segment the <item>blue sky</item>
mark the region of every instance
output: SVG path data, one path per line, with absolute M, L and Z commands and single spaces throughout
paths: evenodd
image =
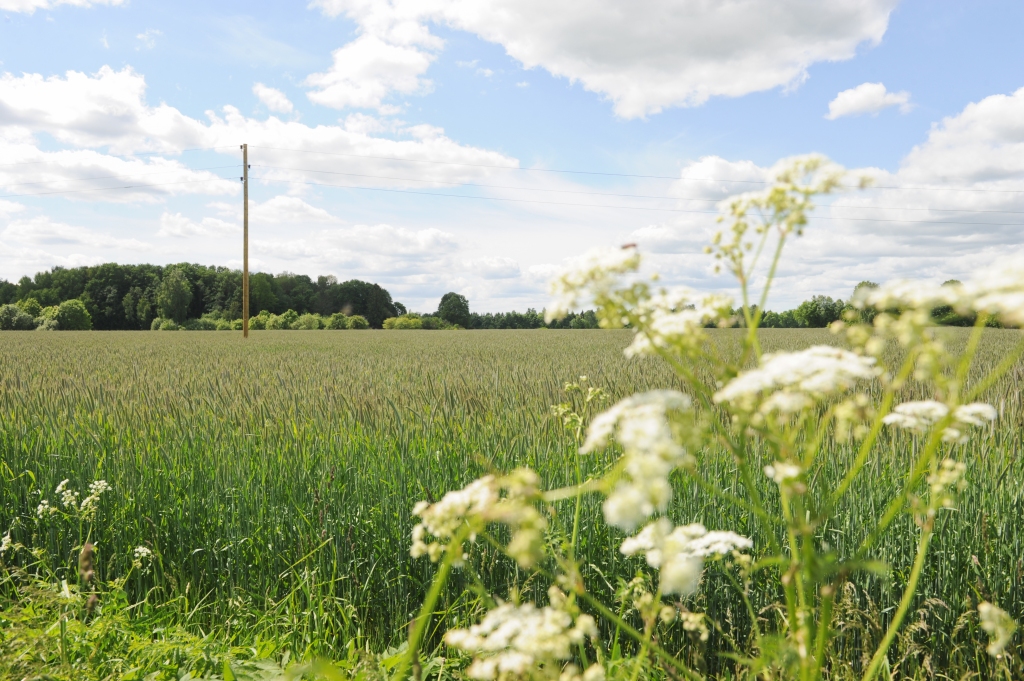
M 1021 250 L 1024 200 L 1024 70 L 1024 7 L 1018 2 L 739 0 L 714 7 L 684 0 L 607 1 L 547 3 L 534 0 L 318 0 L 311 4 L 0 0 L 0 276 L 11 280 L 57 265 L 127 262 L 240 264 L 239 142 L 250 143 L 252 259 L 259 269 L 377 280 L 413 309 L 428 311 L 446 290 L 461 291 L 481 311 L 544 306 L 546 280 L 570 259 L 591 247 L 635 241 L 667 280 L 701 289 L 728 288 L 728 281 L 714 276 L 701 249 L 715 229 L 713 203 L 764 179 L 768 168 L 785 156 L 818 151 L 851 168 L 869 168 L 882 188 L 836 199 L 789 254 L 772 306 L 785 308 L 816 292 L 845 297 L 861 279 L 963 277 L 998 256 Z

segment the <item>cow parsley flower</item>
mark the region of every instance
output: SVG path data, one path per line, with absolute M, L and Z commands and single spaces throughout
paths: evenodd
M 469 541 L 474 541 L 478 532 L 491 522 L 505 523 L 513 529 L 513 538 L 506 550 L 522 565 L 529 566 L 537 559 L 546 522 L 531 502 L 538 493 L 539 477 L 530 469 L 520 469 L 503 478 L 487 475 L 471 483 L 461 490 L 449 492 L 437 503 L 418 502 L 412 512 L 423 520 L 413 528 L 411 554 L 414 559 L 425 555 L 436 562 L 447 548 L 454 535 L 465 526 L 469 528 Z M 428 533 L 438 540 L 429 542 Z M 503 489 L 507 492 L 505 497 L 500 496 Z
M 718 531 L 708 532 L 702 524 L 697 523 L 673 528 L 671 522 L 664 517 L 649 524 L 637 534 L 623 541 L 620 550 L 624 555 L 644 554 L 649 565 L 661 572 L 661 592 L 686 595 L 695 591 L 698 586 L 704 559 L 708 557 L 726 555 L 735 550 L 749 549 L 753 546 L 751 540 L 730 531 Z
M 983 602 L 978 605 L 979 620 L 981 628 L 989 635 L 990 642 L 986 649 L 989 655 L 996 658 L 1001 657 L 1006 647 L 1010 642 L 1017 627 L 1016 623 L 1009 614 L 997 606 L 989 602 Z
M 465 670 L 468 677 L 482 680 L 527 676 L 544 668 L 550 678 L 558 675 L 552 667 L 560 666 L 558 662 L 570 658 L 575 647 L 597 634 L 596 623 L 589 615 L 579 615 L 574 622 L 572 616 L 564 610 L 550 605 L 538 609 L 532 602 L 517 606 L 510 603 L 505 603 L 487 613 L 481 622 L 466 629 L 451 629 L 445 636 L 445 643 L 474 656 L 474 662 Z M 553 586 L 549 593 L 553 603 L 563 599 Z M 593 673 L 590 678 L 596 678 L 597 674 Z
M 806 408 L 815 400 L 852 387 L 858 381 L 872 379 L 880 374 L 874 358 L 861 356 L 846 350 L 829 346 L 814 346 L 805 350 L 791 353 L 764 354 L 759 368 L 741 373 L 713 395 L 716 403 L 727 402 L 735 408 L 747 412 L 759 411 L 765 414 L 773 411 L 783 414 L 795 413 Z
M 691 399 L 678 391 L 657 390 L 632 396 L 622 400 L 594 418 L 580 452 L 585 454 L 606 446 L 614 438 L 624 449 L 623 479 L 618 482 L 604 503 L 604 514 L 608 523 L 626 530 L 632 530 L 650 515 L 666 509 L 672 495 L 668 477 L 673 469 L 692 460 L 675 438 L 668 417 L 670 413 L 690 411 Z
M 1019 326 L 1024 324 L 1024 259 L 1018 258 L 1008 260 L 986 269 L 965 284 L 965 289 L 972 297 L 971 305 L 975 311 L 990 314 L 997 317 L 1004 323 Z
M 151 549 L 145 546 L 139 545 L 133 551 L 133 566 L 137 569 L 141 570 L 144 575 L 149 573 L 153 557 L 153 553 Z
M 104 480 L 96 480 L 89 486 L 90 494 L 82 502 L 79 508 L 80 513 L 87 519 L 94 517 L 99 505 L 100 497 L 111 489 L 110 485 Z
M 9 530 L 3 537 L 0 541 L 0 558 L 12 547 L 12 541 Z
M 550 289 L 553 299 L 545 309 L 545 321 L 549 323 L 565 316 L 573 309 L 580 306 L 590 297 L 598 298 L 609 295 L 621 275 L 638 271 L 641 257 L 635 248 L 603 248 L 592 250 L 583 256 L 577 265 L 567 270 L 551 282 Z
M 625 350 L 626 357 L 655 354 L 658 349 L 670 348 L 674 346 L 695 347 L 706 337 L 704 327 L 709 324 L 717 324 L 731 316 L 732 298 L 718 294 L 713 294 L 697 299 L 689 289 L 678 288 L 664 290 L 637 305 L 633 313 L 637 319 L 637 329 L 633 342 Z
M 926 433 L 937 423 L 949 415 L 949 406 L 934 400 L 926 400 L 903 403 L 895 407 L 891 413 L 882 418 L 884 424 L 902 428 L 918 433 Z M 943 440 L 962 443 L 968 441 L 961 429 L 966 426 L 982 426 L 998 417 L 995 408 L 985 403 L 972 403 L 956 407 L 953 412 L 952 425 L 943 429 Z
M 36 514 L 39 519 L 44 519 L 57 513 L 58 513 L 58 509 L 50 505 L 49 500 L 43 499 L 37 507 Z

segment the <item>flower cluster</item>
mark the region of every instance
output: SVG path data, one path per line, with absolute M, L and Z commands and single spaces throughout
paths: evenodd
M 623 479 L 618 482 L 604 503 L 604 514 L 608 523 L 626 530 L 632 530 L 649 516 L 666 509 L 673 493 L 668 478 L 673 468 L 693 462 L 676 440 L 669 419 L 669 414 L 685 412 L 691 410 L 691 399 L 678 391 L 658 390 L 636 395 L 622 400 L 594 418 L 580 452 L 585 454 L 606 446 L 613 437 L 623 448 Z
M 997 606 L 989 602 L 983 602 L 978 604 L 978 610 L 980 625 L 990 638 L 990 642 L 986 649 L 989 655 L 996 658 L 1000 657 L 1007 646 L 1010 642 L 1017 627 L 1016 623 L 1009 614 Z
M 834 393 L 851 388 L 857 381 L 874 379 L 881 372 L 875 365 L 876 359 L 831 346 L 814 346 L 803 351 L 788 353 L 764 354 L 759 368 L 741 373 L 713 395 L 716 403 L 726 402 L 736 409 L 748 412 L 793 414 L 808 408 L 817 400 Z
M 663 290 L 638 303 L 631 313 L 634 318 L 630 320 L 636 328 L 634 340 L 625 351 L 627 357 L 655 354 L 659 350 L 672 348 L 695 349 L 705 337 L 704 328 L 708 325 L 717 325 L 731 319 L 733 299 L 721 294 L 711 294 L 698 298 L 687 288 L 663 289 Z
M 931 509 L 952 507 L 954 501 L 953 496 L 953 491 L 962 491 L 966 486 L 965 476 L 966 464 L 950 459 L 944 459 L 935 473 L 929 475 L 928 482 L 931 494 Z
M 151 549 L 145 546 L 140 545 L 135 548 L 133 552 L 133 564 L 134 568 L 141 570 L 143 574 L 148 574 L 153 558 L 153 553 Z
M 752 540 L 730 531 L 709 531 L 701 524 L 697 523 L 673 528 L 671 522 L 665 518 L 660 518 L 648 525 L 636 535 L 625 539 L 620 549 L 625 556 L 643 553 L 649 565 L 660 571 L 661 580 L 660 586 L 663 593 L 689 594 L 696 590 L 699 583 L 704 558 L 727 555 L 735 551 L 752 548 Z
M 79 492 L 68 488 L 69 480 L 65 479 L 58 484 L 53 494 L 61 499 L 61 503 L 68 512 L 78 514 L 83 520 L 91 520 L 95 515 L 98 509 L 100 497 L 111 489 L 110 485 L 104 480 L 97 480 L 89 485 L 89 495 L 79 503 Z M 42 499 L 36 510 L 36 514 L 39 519 L 44 519 L 55 514 L 59 513 L 59 509 L 51 504 L 47 499 Z
M 903 403 L 895 407 L 892 412 L 883 418 L 884 424 L 907 429 L 917 433 L 925 433 L 951 413 L 948 406 L 938 401 L 927 400 Z M 942 435 L 943 441 L 962 443 L 967 441 L 967 437 L 963 434 L 962 429 L 967 426 L 982 426 L 996 419 L 997 413 L 994 407 L 985 403 L 972 403 L 956 407 L 953 412 L 951 425 L 943 429 Z
M 599 300 L 610 295 L 621 275 L 638 271 L 641 258 L 635 248 L 625 247 L 620 249 L 605 248 L 592 250 L 583 256 L 576 266 L 568 270 L 552 281 L 550 289 L 553 299 L 545 309 L 545 321 L 547 322 L 564 317 L 573 309 L 585 303 L 589 299 Z
M 13 543 L 9 531 L 3 537 L 0 541 L 0 558 L 10 549 Z
M 558 676 L 560 669 L 559 662 L 570 658 L 575 647 L 584 642 L 587 637 L 595 638 L 597 634 L 596 623 L 589 615 L 581 614 L 575 618 L 564 608 L 565 598 L 556 587 L 551 587 L 549 594 L 551 605 L 540 608 L 531 603 L 520 605 L 505 603 L 487 613 L 481 622 L 466 629 L 451 629 L 445 636 L 445 643 L 473 655 L 475 661 L 465 670 L 469 678 L 488 680 L 498 678 L 535 676 L 539 673 L 550 678 Z M 583 677 L 589 681 L 598 679 L 601 675 L 589 670 Z
M 411 555 L 416 558 L 426 555 L 434 562 L 438 561 L 457 533 L 466 528 L 468 541 L 473 541 L 489 522 L 507 523 L 513 530 L 513 538 L 506 550 L 522 565 L 528 567 L 536 561 L 547 522 L 532 503 L 538 498 L 539 477 L 532 470 L 520 469 L 501 479 L 490 474 L 471 483 L 461 490 L 449 492 L 437 503 L 418 502 L 412 512 L 422 519 L 413 529 Z M 430 542 L 428 534 L 438 540 Z M 502 489 L 507 493 L 501 497 Z
M 855 307 L 882 310 L 929 310 L 941 306 L 949 306 L 961 314 L 982 313 L 994 316 L 1004 323 L 1014 325 L 1024 324 L 1024 262 L 1009 260 L 984 271 L 964 284 L 954 283 L 939 285 L 928 282 L 905 280 L 892 281 L 875 288 L 862 289 L 854 301 Z

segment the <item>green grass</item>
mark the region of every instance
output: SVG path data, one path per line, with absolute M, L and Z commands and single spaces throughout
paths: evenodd
M 408 558 L 412 504 L 464 485 L 489 468 L 536 467 L 550 487 L 575 479 L 572 439 L 549 415 L 548 406 L 563 400 L 562 384 L 583 374 L 616 397 L 677 382 L 660 361 L 623 359 L 629 331 L 535 331 L 312 333 L 258 332 L 245 342 L 236 334 L 118 332 L 2 335 L 0 339 L 0 528 L 26 545 L 44 547 L 53 577 L 73 577 L 74 555 L 86 529 L 57 520 L 37 524 L 34 508 L 66 477 L 78 491 L 100 477 L 112 484 L 90 538 L 99 546 L 99 570 L 104 580 L 128 574 L 133 547 L 147 544 L 159 557 L 151 575 L 132 574 L 125 586 L 130 602 L 146 601 L 137 611 L 201 634 L 215 629 L 236 644 L 272 639 L 290 650 L 345 657 L 349 641 L 378 652 L 400 641 L 433 573 L 429 563 Z M 959 618 L 980 599 L 994 600 L 1019 619 L 1024 615 L 1024 460 L 1021 456 L 1024 366 L 1017 366 L 984 397 L 1003 412 L 997 424 L 955 452 L 968 463 L 970 485 L 956 509 L 942 519 L 919 598 L 926 627 L 918 627 L 899 649 L 909 651 L 908 670 L 923 664 L 924 655 L 968 669 L 981 667 L 974 625 L 956 627 Z M 908 517 L 882 544 L 876 556 L 892 565 L 890 577 L 858 577 L 857 596 L 846 603 L 850 624 L 833 651 L 839 659 L 856 661 L 898 598 L 913 554 L 917 532 Z M 915 440 L 907 435 L 885 435 L 850 501 L 823 535 L 831 545 L 848 552 L 864 537 L 865 520 L 878 514 L 904 475 Z M 584 513 L 582 554 L 591 588 L 607 595 L 619 578 L 630 579 L 642 563 L 618 555 L 619 534 L 600 521 L 599 500 L 589 499 Z M 764 546 L 763 530 L 748 517 L 709 498 L 680 476 L 672 516 L 746 534 Z M 742 636 L 745 626 L 735 597 L 712 569 L 696 603 Z M 484 549 L 474 563 L 484 582 L 500 596 L 513 584 L 540 594 L 547 585 L 530 582 L 510 562 Z M 762 332 L 766 351 L 836 341 L 826 330 L 769 330 Z M 444 601 L 445 624 L 467 621 L 478 601 L 461 572 Z M 1019 331 L 986 331 L 974 377 L 1021 337 Z M 709 449 L 698 456 L 704 474 L 739 493 L 732 461 Z M 840 477 L 852 454 L 848 446 L 832 445 L 826 474 Z M 598 475 L 614 456 L 586 456 L 584 470 Z M 739 331 L 713 331 L 713 340 L 728 351 Z M 948 343 L 963 343 L 964 332 L 951 329 Z M 755 600 L 767 606 L 776 594 L 760 593 Z

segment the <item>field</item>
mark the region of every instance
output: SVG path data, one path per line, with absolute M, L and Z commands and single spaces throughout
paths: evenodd
M 550 414 L 549 406 L 563 400 L 562 384 L 583 375 L 618 398 L 638 391 L 677 384 L 672 373 L 658 361 L 623 359 L 630 332 L 537 330 L 460 332 L 257 332 L 245 343 L 237 334 L 121 332 L 6 334 L 0 335 L 0 531 L 45 550 L 55 575 L 69 575 L 87 529 L 58 519 L 37 523 L 36 506 L 67 477 L 70 489 L 85 491 L 93 480 L 105 479 L 113 489 L 103 499 L 90 539 L 97 544 L 101 578 L 128 574 L 135 546 L 150 546 L 157 559 L 148 575 L 135 570 L 126 586 L 131 602 L 146 599 L 145 612 L 201 632 L 226 631 L 241 645 L 268 639 L 297 652 L 342 656 L 348 643 L 379 652 L 400 642 L 432 576 L 432 565 L 408 557 L 412 505 L 419 499 L 435 499 L 492 469 L 534 466 L 551 487 L 575 478 L 573 439 Z M 909 664 L 975 668 L 984 638 L 961 619 L 981 599 L 993 599 L 1019 620 L 1024 614 L 1024 461 L 1021 456 L 1024 366 L 1017 366 L 984 397 L 1002 413 L 998 421 L 958 453 L 968 464 L 969 486 L 954 510 L 943 515 L 921 586 L 914 630 L 898 642 Z M 860 665 L 860 641 L 876 640 L 912 563 L 916 530 L 908 518 L 875 555 L 892 567 L 888 576 L 860 577 L 844 602 L 846 625 L 832 655 Z M 888 500 L 918 442 L 906 434 L 884 435 L 869 475 L 824 535 L 841 551 L 860 542 L 864 518 L 873 517 Z M 620 580 L 631 580 L 642 563 L 618 555 L 621 535 L 600 521 L 599 500 L 591 499 L 584 511 L 583 550 L 589 588 L 608 597 Z M 671 514 L 675 520 L 737 530 L 763 545 L 757 525 L 680 478 Z M 475 568 L 495 593 L 534 588 L 511 562 L 484 550 Z M 695 606 L 741 628 L 737 600 L 723 580 L 710 573 Z M 479 600 L 460 572 L 442 604 L 448 626 L 472 617 Z M 763 330 L 765 350 L 793 349 L 836 340 L 825 330 Z M 735 490 L 733 462 L 711 449 L 698 456 L 705 475 Z M 1019 340 L 1019 331 L 989 330 L 974 371 L 981 373 L 995 352 Z M 829 473 L 840 476 L 851 454 L 846 446 L 832 445 Z M 584 471 L 597 475 L 614 457 L 610 454 L 583 457 Z M 712 340 L 728 349 L 739 331 L 719 330 Z M 949 344 L 963 342 L 965 332 L 949 330 Z M 776 595 L 765 592 L 754 599 L 766 606 Z

